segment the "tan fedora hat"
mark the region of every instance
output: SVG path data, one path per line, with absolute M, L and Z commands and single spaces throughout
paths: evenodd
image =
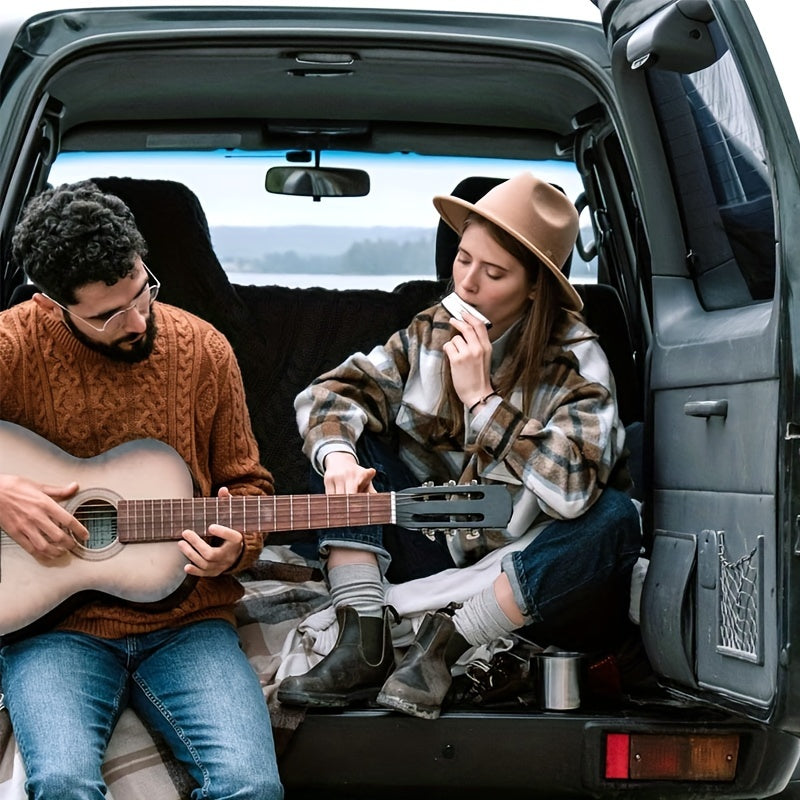
M 566 307 L 580 311 L 584 304 L 562 270 L 575 244 L 579 226 L 579 218 L 575 206 L 561 191 L 527 171 L 495 186 L 474 204 L 453 196 L 434 196 L 433 203 L 443 220 L 460 235 L 466 218 L 472 212 L 492 222 L 511 235 L 537 256 L 555 275 L 562 290 Z

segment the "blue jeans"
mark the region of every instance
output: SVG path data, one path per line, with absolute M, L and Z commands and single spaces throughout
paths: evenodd
M 641 536 L 639 514 L 627 494 L 607 487 L 590 509 L 577 519 L 552 521 L 525 549 L 505 555 L 501 566 L 510 582 L 517 604 L 534 622 L 522 633 L 536 642 L 586 652 L 605 650 L 615 647 L 629 630 L 628 614 L 631 572 L 640 554 Z
M 26 769 L 28 798 L 91 800 L 106 797 L 101 765 L 111 733 L 122 710 L 128 705 L 161 735 L 198 785 L 191 798 L 278 800 L 284 796 L 277 768 L 269 715 L 259 682 L 241 648 L 235 628 L 223 620 L 208 620 L 173 629 L 109 640 L 67 631 L 50 631 L 9 645 L 0 650 L 0 672 L 14 734 Z
M 638 512 L 628 496 L 617 489 L 606 488 L 594 505 L 578 519 L 552 521 L 524 550 L 506 554 L 502 563 L 520 610 L 534 622 L 521 633 L 538 643 L 589 652 L 613 648 L 629 631 L 628 612 L 631 573 L 641 549 L 641 533 Z M 396 584 L 427 576 L 455 566 L 443 536 L 433 543 L 418 532 L 399 529 L 395 526 L 374 525 L 318 531 L 321 551 L 331 546 L 354 547 L 374 551 L 388 580 Z M 399 490 L 420 483 L 392 451 L 372 436 L 364 434 L 357 445 L 360 464 L 375 467 L 378 472 L 373 483 L 378 491 Z M 312 491 L 324 491 L 321 479 L 317 476 L 312 482 Z

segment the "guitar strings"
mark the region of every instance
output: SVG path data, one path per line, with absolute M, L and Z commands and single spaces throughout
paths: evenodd
M 222 524 L 238 530 L 285 531 L 344 525 L 397 524 L 415 527 L 440 525 L 451 528 L 455 522 L 463 524 L 478 523 L 484 518 L 480 512 L 464 512 L 464 505 L 460 506 L 460 513 L 423 513 L 425 493 L 409 496 L 398 494 L 237 496 L 221 502 L 219 498 L 154 498 L 120 501 L 118 508 L 104 499 L 87 502 L 75 512 L 75 516 L 89 528 L 102 529 L 103 538 L 117 537 L 127 540 L 178 539 L 185 529 L 205 529 L 211 524 Z M 435 494 L 428 499 L 446 502 L 446 496 Z M 391 514 L 393 497 L 396 518 Z
M 121 539 L 131 540 L 161 538 L 179 538 L 184 529 L 204 529 L 211 524 L 221 524 L 239 530 L 261 531 L 265 532 L 298 530 L 345 525 L 385 524 L 392 521 L 392 494 L 386 493 L 357 495 L 307 495 L 241 496 L 224 501 L 224 508 L 218 498 L 186 498 L 122 500 L 116 510 Z M 152 534 L 149 529 L 155 529 L 158 533 Z M 99 512 L 90 510 L 89 515 Z

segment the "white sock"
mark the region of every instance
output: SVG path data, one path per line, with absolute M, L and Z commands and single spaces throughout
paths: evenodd
M 457 609 L 453 617 L 455 628 L 469 643 L 476 646 L 486 644 L 506 635 L 520 626 L 510 620 L 503 611 L 498 602 L 492 584 L 477 594 L 467 599 L 461 608 Z
M 350 606 L 354 608 L 360 616 L 377 617 L 382 617 L 385 601 L 383 583 L 378 565 L 358 564 L 339 565 L 328 570 L 328 578 L 332 603 L 335 608 Z

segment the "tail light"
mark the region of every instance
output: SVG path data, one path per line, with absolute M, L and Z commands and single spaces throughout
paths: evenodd
M 605 779 L 610 780 L 628 780 L 633 781 L 656 780 L 687 781 L 734 781 L 738 761 L 739 739 L 738 734 L 653 734 L 607 733 L 606 740 Z

